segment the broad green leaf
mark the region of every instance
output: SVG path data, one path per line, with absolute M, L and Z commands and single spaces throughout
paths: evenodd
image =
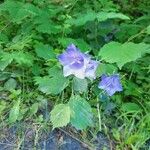
M 22 20 L 28 17 L 33 17 L 31 16 L 37 15 L 38 11 L 38 9 L 33 5 L 28 3 L 26 4 L 20 2 L 14 1 L 5 1 L 4 3 L 0 5 L 0 12 L 3 11 L 7 11 L 9 12 L 10 20 L 11 21 L 17 23 L 21 23 Z
M 77 18 L 73 18 L 71 19 L 66 21 L 66 23 L 68 23 L 72 25 L 78 26 L 82 26 L 83 25 L 89 21 L 91 21 L 95 20 L 96 16 L 96 13 L 91 11 L 88 12 L 83 14 L 83 13 L 78 15 L 78 16 L 75 17 Z
M 41 33 L 53 34 L 57 34 L 57 33 L 61 32 L 61 26 L 58 25 L 51 22 L 46 22 L 48 21 L 44 22 L 41 24 L 36 26 L 36 30 Z
M 81 129 L 85 129 L 88 127 L 86 126 L 91 126 L 93 125 L 93 121 L 92 119 L 93 117 L 91 107 L 87 101 L 83 98 L 82 98 L 79 96 L 74 96 L 70 99 L 69 104 L 70 108 L 72 112 L 71 115 L 71 124 L 78 129 L 83 130 Z
M 41 43 L 35 45 L 35 49 L 37 56 L 46 60 L 48 60 L 54 58 L 55 58 L 55 54 L 53 52 L 52 47 L 48 46 L 50 45 L 45 45 Z
M 141 111 L 142 110 L 139 105 L 138 105 L 135 103 L 127 102 L 129 103 L 123 103 L 121 109 L 126 112 L 134 112 Z
M 73 43 L 74 44 L 78 47 L 81 51 L 86 52 L 91 50 L 91 48 L 83 39 L 79 39 L 65 38 L 59 38 L 58 40 L 61 45 L 66 48 L 68 45 Z
M 80 93 L 88 91 L 87 90 L 88 84 L 86 79 L 81 79 L 74 77 L 73 82 L 73 89 L 76 91 L 80 92 Z
M 50 76 L 51 77 L 55 77 L 57 74 L 57 76 L 61 76 L 63 73 L 61 69 L 61 68 L 56 65 L 52 67 L 48 70 L 49 77 Z
M 17 52 L 18 51 L 12 53 L 13 57 L 17 64 L 18 63 L 20 65 L 32 66 L 33 64 L 33 57 L 30 53 L 26 53 L 21 51 Z
M 69 106 L 65 104 L 58 104 L 58 106 L 57 104 L 51 112 L 50 115 L 51 115 L 50 118 L 53 126 L 53 130 L 55 128 L 66 126 L 70 121 L 70 119 L 71 111 Z
M 8 43 L 7 46 L 7 50 L 13 51 L 11 50 L 17 50 L 19 53 L 19 49 L 21 53 L 21 50 L 24 50 L 26 48 L 31 46 L 32 41 L 32 37 L 33 35 L 24 36 L 20 35 L 16 35 L 12 40 L 12 42 Z
M 15 89 L 17 85 L 17 83 L 15 79 L 11 78 L 6 82 L 5 81 L 4 88 L 9 91 L 10 91 Z
M 129 20 L 130 18 L 128 16 L 124 15 L 121 13 L 110 12 L 106 12 L 102 11 L 103 12 L 95 13 L 94 11 L 90 11 L 88 12 L 83 14 L 83 13 L 78 15 L 78 17 L 77 15 L 75 19 L 75 17 L 71 19 L 66 21 L 66 23 L 68 23 L 72 25 L 79 26 L 81 26 L 85 24 L 89 21 L 94 21 L 97 17 L 98 21 L 106 21 L 108 19 L 116 19 L 116 18 L 124 20 Z
M 13 58 L 11 54 L 7 53 L 2 53 L 2 55 L 0 57 L 1 57 L 0 62 L 0 70 L 3 71 L 13 60 Z
M 56 73 L 54 74 L 53 72 L 49 71 L 49 76 L 41 77 L 36 77 L 35 80 L 36 84 L 40 85 L 39 86 L 39 90 L 43 92 L 43 93 L 50 94 L 58 94 L 62 91 L 68 86 L 69 82 L 69 80 L 63 76 L 63 74 L 61 70 L 56 67 L 56 71 L 55 69 L 52 70 Z
M 120 13 L 110 12 L 99 12 L 97 15 L 98 22 L 99 21 L 104 21 L 108 19 L 115 19 L 116 18 L 124 20 L 128 20 L 131 19 L 127 16 Z
M 96 72 L 96 76 L 98 77 L 104 74 L 113 74 L 113 73 L 117 72 L 117 67 L 116 67 L 112 64 L 106 64 L 100 63 L 100 64 L 97 69 Z
M 116 63 L 120 69 L 121 69 L 123 65 L 129 62 L 134 61 L 139 58 L 142 57 L 143 54 L 148 53 L 150 52 L 150 45 L 143 43 L 136 44 L 131 42 L 122 44 L 117 42 L 111 42 L 107 44 L 102 47 L 99 53 L 99 56 L 101 56 L 101 59 L 104 60 L 109 63 Z
M 32 72 L 34 75 L 35 76 L 39 76 L 41 72 L 42 69 L 41 68 L 38 64 L 34 64 L 32 67 Z
M 12 123 L 16 122 L 19 116 L 20 104 L 20 100 L 19 100 L 17 101 L 16 101 L 10 111 L 8 120 L 9 120 L 10 123 Z

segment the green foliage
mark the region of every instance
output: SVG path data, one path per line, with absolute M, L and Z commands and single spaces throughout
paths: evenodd
M 20 106 L 20 100 L 16 101 L 10 111 L 8 120 L 11 124 L 12 123 L 16 122 L 19 116 Z
M 106 21 L 108 19 L 117 19 L 115 18 L 125 20 L 131 19 L 125 15 L 124 15 L 120 13 L 111 12 L 107 12 L 101 11 L 103 12 L 96 13 L 92 11 L 87 12 L 89 13 L 79 14 L 78 17 L 77 15 L 75 20 L 74 18 L 67 21 L 67 23 L 72 24 L 70 25 L 81 26 L 85 24 L 89 21 L 94 21 L 96 18 L 99 22 Z
M 58 104 L 58 106 L 57 104 L 51 112 L 51 121 L 53 125 L 53 129 L 56 128 L 66 126 L 70 121 L 70 117 L 71 111 L 69 106 L 64 104 Z
M 87 101 L 83 98 L 82 98 L 79 96 L 75 96 L 74 98 L 74 96 L 69 100 L 69 104 L 71 111 L 71 124 L 78 129 L 83 130 L 81 129 L 86 129 L 88 125 L 89 126 L 92 126 L 93 124 L 93 119 L 92 121 L 93 116 L 92 115 L 92 111 L 91 107 Z
M 35 49 L 37 56 L 46 60 L 48 60 L 56 57 L 55 56 L 55 55 L 53 51 L 52 52 L 52 47 L 48 46 L 50 45 L 45 45 L 41 43 L 39 43 L 35 45 Z
M 109 63 L 116 63 L 120 69 L 128 62 L 134 61 L 139 58 L 146 53 L 149 53 L 150 51 L 150 45 L 143 43 L 136 44 L 134 43 L 130 43 L 132 42 L 122 44 L 117 42 L 111 42 L 103 46 L 100 51 L 99 56 L 101 56 L 101 59 L 104 60 Z
M 98 130 L 107 134 L 114 143 L 114 149 L 147 149 L 145 142 L 149 139 L 150 131 L 150 102 L 149 98 L 150 88 L 149 83 L 150 63 L 149 59 L 150 45 L 150 3 L 148 0 L 130 1 L 98 0 L 94 1 L 82 0 L 75 1 L 71 0 L 53 0 L 49 1 L 41 0 L 28 0 L 24 1 L 20 0 L 6 0 L 0 4 L 0 116 L 0 126 L 6 125 L 12 125 L 18 122 L 31 122 L 35 125 L 46 127 L 46 125 L 50 127 L 49 122 L 50 120 L 54 128 L 52 129 L 71 125 L 77 129 L 84 130 L 83 135 L 93 139 L 92 135 L 97 133 Z M 90 54 L 92 58 L 100 61 L 96 74 L 97 78 L 95 80 L 79 79 L 72 76 L 64 78 L 62 69 L 56 57 L 65 50 L 67 46 L 72 43 L 75 44 L 82 52 L 86 52 Z M 102 90 L 98 89 L 98 84 L 102 74 L 106 74 L 110 75 L 119 73 L 123 87 L 123 91 L 109 98 Z M 91 133 L 85 131 L 88 126 Z
M 77 91 L 81 93 L 86 92 L 88 87 L 88 83 L 86 79 L 81 79 L 74 77 L 73 82 L 73 87 L 74 91 Z
M 146 34 L 150 34 L 150 24 L 147 28 L 146 32 L 148 33 Z
M 10 91 L 15 89 L 17 85 L 17 83 L 15 79 L 11 78 L 6 82 L 5 81 L 4 88 L 9 91 Z
M 49 69 L 49 76 L 40 77 L 36 77 L 35 80 L 36 84 L 40 85 L 39 86 L 39 88 L 38 86 L 39 90 L 46 94 L 58 94 L 64 90 L 68 85 L 69 84 L 68 79 L 63 76 L 62 72 L 59 68 L 54 66 L 53 69 L 52 67 L 50 71 Z
M 140 106 L 135 103 L 128 102 L 130 103 L 124 103 L 121 108 L 123 111 L 128 112 L 140 112 L 142 109 L 139 107 Z

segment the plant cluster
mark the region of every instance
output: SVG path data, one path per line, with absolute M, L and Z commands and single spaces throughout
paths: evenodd
M 32 122 L 46 126 L 50 126 L 54 129 L 70 125 L 87 133 L 89 128 L 94 135 L 99 131 L 105 132 L 115 143 L 116 150 L 125 149 L 131 149 L 135 150 L 145 147 L 146 143 L 150 138 L 150 100 L 149 96 L 150 90 L 150 77 L 149 79 L 150 67 L 149 55 L 150 51 L 150 4 L 149 0 L 142 0 L 134 1 L 126 0 L 122 1 L 112 0 L 49 0 L 6 0 L 0 4 L 0 127 L 7 125 L 13 125 L 17 122 Z

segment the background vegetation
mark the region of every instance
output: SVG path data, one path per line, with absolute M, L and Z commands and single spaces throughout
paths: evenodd
M 0 125 L 1 129 L 7 128 L 22 122 L 26 122 L 31 125 L 35 125 L 41 129 L 48 130 L 52 130 L 50 112 L 54 106 L 61 103 L 66 104 L 71 96 L 72 91 L 76 91 L 80 97 L 75 98 L 87 100 L 88 104 L 77 104 L 77 108 L 82 108 L 75 113 L 90 109 L 93 113 L 93 123 L 91 128 L 89 120 L 91 113 L 84 117 L 79 117 L 72 125 L 82 130 L 82 136 L 77 137 L 82 140 L 91 139 L 100 131 L 106 134 L 108 138 L 112 140 L 114 144 L 114 149 L 131 149 L 135 150 L 142 149 L 148 149 L 147 143 L 150 138 L 150 100 L 149 96 L 150 90 L 150 80 L 149 76 L 150 70 L 150 60 L 149 56 L 150 48 L 150 0 L 122 0 L 52 0 L 6 0 L 0 4 Z M 63 78 L 62 70 L 56 56 L 61 53 L 71 43 L 73 43 L 84 52 L 89 52 L 93 57 L 101 62 L 97 71 L 97 80 L 87 85 L 87 80 L 81 81 L 77 78 L 71 85 L 71 78 Z M 123 86 L 123 92 L 116 94 L 110 98 L 104 95 L 97 99 L 100 91 L 97 87 L 99 77 L 103 74 L 111 74 L 115 72 L 120 74 Z M 62 114 L 62 119 L 53 125 L 54 128 L 62 126 L 67 124 L 66 113 Z M 65 109 L 65 113 L 67 109 L 61 106 L 58 111 Z M 55 111 L 54 116 L 59 112 Z

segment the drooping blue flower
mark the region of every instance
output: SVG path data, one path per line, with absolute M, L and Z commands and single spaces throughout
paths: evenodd
M 94 78 L 95 76 L 95 74 L 94 74 L 96 70 L 97 66 L 96 62 L 91 60 L 91 57 L 88 55 L 81 52 L 80 51 L 74 44 L 70 44 L 72 45 L 69 45 L 64 53 L 59 55 L 58 58 L 58 59 L 63 66 L 63 72 L 64 76 L 65 76 L 73 75 L 81 79 L 85 79 L 83 78 L 88 77 Z
M 99 88 L 104 90 L 109 96 L 113 96 L 111 95 L 115 94 L 115 92 L 124 90 L 122 88 L 122 87 L 119 76 L 120 75 L 116 74 L 114 75 L 109 76 L 105 75 L 102 75 L 101 80 L 98 86 Z

